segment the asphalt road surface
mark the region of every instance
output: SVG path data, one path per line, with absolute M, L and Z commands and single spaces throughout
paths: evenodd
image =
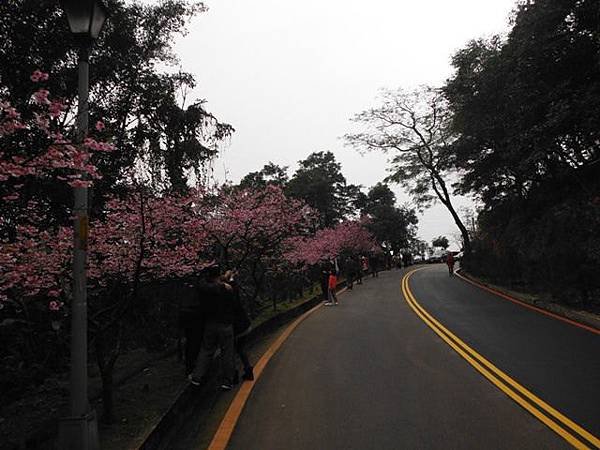
M 272 359 L 255 386 L 234 431 L 228 448 L 244 450 L 395 449 L 546 449 L 571 448 L 567 442 L 486 379 L 436 335 L 412 310 L 402 296 L 400 285 L 404 271 L 381 272 L 380 277 L 341 295 L 339 307 L 322 307 L 300 324 Z M 412 275 L 410 287 L 417 301 L 450 330 L 503 371 L 595 436 L 600 435 L 600 336 L 526 309 L 481 290 L 455 277 L 450 279 L 444 266 L 434 265 Z

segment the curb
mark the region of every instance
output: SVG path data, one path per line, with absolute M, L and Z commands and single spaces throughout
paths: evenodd
M 514 296 L 471 275 L 462 268 L 456 271 L 458 275 L 468 282 L 476 286 L 484 289 L 513 302 L 520 304 L 525 307 L 536 310 L 541 313 L 569 323 L 592 332 L 596 334 L 600 334 L 600 317 L 587 313 L 567 308 L 558 304 L 539 301 L 534 301 Z

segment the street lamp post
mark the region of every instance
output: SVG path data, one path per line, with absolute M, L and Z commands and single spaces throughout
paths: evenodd
M 70 412 L 70 416 L 61 420 L 59 431 L 59 444 L 61 450 L 95 450 L 99 448 L 96 413 L 90 408 L 88 397 L 87 351 L 87 278 L 86 269 L 88 226 L 88 187 L 74 187 L 74 244 L 73 267 L 73 294 L 71 310 L 72 319 L 71 326 Z M 107 11 L 101 0 L 63 0 L 62 5 L 67 17 L 71 32 L 76 36 L 79 43 L 78 80 L 78 107 L 76 143 L 81 146 L 88 132 L 89 54 L 94 41 L 98 37 L 107 16 Z

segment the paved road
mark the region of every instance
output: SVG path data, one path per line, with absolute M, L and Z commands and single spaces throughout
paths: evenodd
M 341 449 L 541 449 L 569 448 L 567 443 L 486 380 L 427 327 L 407 305 L 400 293 L 401 271 L 383 272 L 379 278 L 341 296 L 341 306 L 320 309 L 301 324 L 276 354 L 259 379 L 240 418 L 228 448 L 248 450 Z M 418 301 L 444 324 L 494 363 L 548 401 L 596 434 L 600 419 L 598 407 L 600 370 L 597 336 L 534 313 L 488 294 L 458 279 L 449 279 L 442 266 L 432 266 L 413 275 L 411 287 Z

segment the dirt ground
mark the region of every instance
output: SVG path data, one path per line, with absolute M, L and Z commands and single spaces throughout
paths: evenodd
M 117 363 L 116 380 L 131 367 L 141 367 L 141 371 L 116 389 L 115 394 L 115 414 L 118 422 L 109 426 L 98 423 L 102 449 L 121 449 L 136 448 L 135 443 L 144 437 L 145 430 L 153 425 L 170 405 L 185 382 L 183 363 L 178 361 L 176 354 L 160 359 L 162 355 L 141 350 L 135 350 L 122 355 Z M 68 401 L 68 373 L 61 376 L 49 378 L 40 386 L 34 389 L 16 402 L 0 406 L 0 449 L 54 449 L 59 417 L 67 415 Z M 90 367 L 90 377 L 89 390 L 91 398 L 98 397 L 101 384 L 95 367 Z M 99 415 L 102 409 L 102 401 L 98 399 L 92 402 L 93 407 Z
M 121 450 L 138 448 L 143 442 L 147 435 L 168 409 L 178 394 L 187 384 L 182 363 L 174 355 L 165 359 L 156 361 L 148 365 L 143 371 L 120 386 L 115 395 L 115 415 L 118 422 L 109 426 L 99 424 L 100 443 L 102 449 Z M 99 401 L 94 407 L 99 411 L 103 405 Z

